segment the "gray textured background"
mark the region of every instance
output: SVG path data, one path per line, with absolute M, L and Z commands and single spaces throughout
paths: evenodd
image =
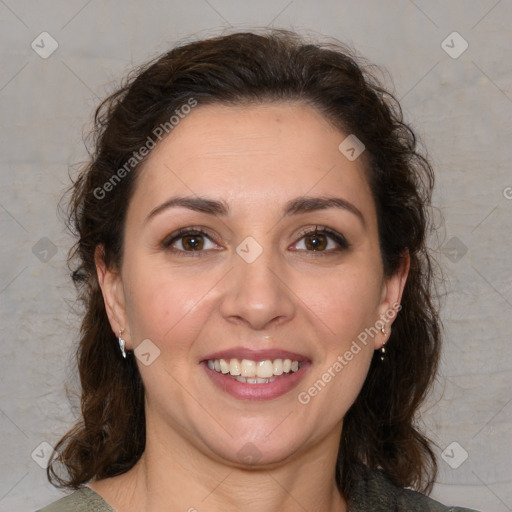
M 50 446 L 68 429 L 74 417 L 64 391 L 64 379 L 72 373 L 71 357 L 79 319 L 70 309 L 75 294 L 65 271 L 65 258 L 70 242 L 55 208 L 68 181 L 68 166 L 85 159 L 81 131 L 89 129 L 92 109 L 132 65 L 142 63 L 180 40 L 218 34 L 224 29 L 271 25 L 333 36 L 356 47 L 365 57 L 388 70 L 407 117 L 426 144 L 438 174 L 436 202 L 446 221 L 433 245 L 447 277 L 444 312 L 446 342 L 438 384 L 422 415 L 426 430 L 438 444 L 440 472 L 433 496 L 443 502 L 474 507 L 484 512 L 512 511 L 512 406 L 511 401 L 512 363 L 510 325 L 512 302 L 511 234 L 512 200 L 512 134 L 511 1 L 356 1 L 265 0 L 258 2 L 229 0 L 155 1 L 40 1 L 0 0 L 1 63 L 0 67 L 1 157 L 0 221 L 2 262 L 0 269 L 1 333 L 0 359 L 1 511 L 33 510 L 61 495 L 48 484 L 42 466 Z M 56 51 L 45 60 L 31 48 L 32 40 L 40 54 L 51 49 L 49 36 L 38 36 L 45 30 L 59 43 Z M 455 31 L 464 39 L 448 35 Z

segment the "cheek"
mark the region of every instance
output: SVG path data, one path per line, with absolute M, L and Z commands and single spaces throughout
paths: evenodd
M 171 341 L 174 350 L 179 350 L 180 346 L 186 344 L 188 339 L 193 338 L 193 329 L 199 329 L 201 324 L 199 317 L 207 315 L 206 310 L 208 306 L 208 292 L 215 283 L 215 279 L 203 274 L 200 279 L 188 272 L 180 270 L 170 271 L 168 266 L 151 264 L 148 259 L 135 258 L 126 266 L 125 273 L 128 279 L 128 286 L 126 296 L 126 307 L 131 330 L 135 344 L 148 337 L 163 350 Z
M 345 343 L 356 336 L 366 328 L 374 324 L 378 317 L 378 306 L 380 301 L 381 291 L 379 273 L 368 266 L 355 267 L 343 268 L 336 274 L 326 277 L 322 282 L 317 280 L 314 284 L 307 283 L 303 293 L 307 293 L 308 299 L 312 309 L 325 324 L 330 334 L 329 338 L 334 340 L 340 349 L 339 343 Z
M 329 293 L 323 296 L 323 319 L 329 328 L 329 335 L 324 338 L 324 357 L 310 383 L 307 393 L 310 397 L 321 392 L 322 396 L 317 403 L 325 405 L 328 410 L 326 419 L 336 423 L 345 413 L 355 400 L 366 378 L 374 351 L 373 339 L 369 333 L 378 319 L 378 307 L 381 295 L 381 276 L 379 264 L 372 260 L 362 260 L 357 264 L 341 269 L 339 274 L 329 280 Z
M 313 411 L 321 411 L 323 428 L 333 428 L 346 413 L 356 399 L 365 381 L 374 351 L 373 340 L 366 330 L 373 325 L 377 319 L 377 310 L 380 294 L 378 277 L 367 268 L 366 271 L 352 271 L 348 273 L 340 272 L 337 277 L 331 277 L 326 284 L 328 291 L 323 293 L 319 291 L 310 298 L 314 304 L 311 308 L 320 319 L 315 322 L 322 330 L 323 334 L 320 339 L 319 359 L 312 372 L 300 388 L 297 396 L 298 402 L 314 417 Z

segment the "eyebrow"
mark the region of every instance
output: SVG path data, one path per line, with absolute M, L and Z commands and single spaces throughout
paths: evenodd
M 363 225 L 366 226 L 365 218 L 361 212 L 355 205 L 343 198 L 327 196 L 316 197 L 308 196 L 300 196 L 287 202 L 284 207 L 284 216 L 296 215 L 314 211 L 336 208 L 347 211 L 357 216 Z M 229 207 L 225 202 L 197 196 L 193 197 L 180 197 L 173 197 L 153 209 L 149 214 L 144 221 L 144 225 L 157 215 L 168 209 L 175 207 L 181 207 L 202 213 L 224 216 L 228 215 L 229 211 Z
M 197 197 L 173 197 L 153 209 L 149 214 L 144 221 L 145 224 L 150 221 L 153 217 L 170 208 L 177 207 L 183 207 L 195 211 L 208 214 L 226 216 L 229 211 L 228 205 L 224 202 L 196 196 Z
M 338 208 L 349 212 L 357 216 L 363 225 L 366 226 L 366 222 L 362 213 L 354 204 L 343 198 L 327 196 L 316 197 L 302 196 L 286 202 L 284 213 L 286 216 L 331 208 Z

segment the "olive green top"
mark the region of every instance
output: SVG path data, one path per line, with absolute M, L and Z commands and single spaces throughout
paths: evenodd
M 37 512 L 114 512 L 114 509 L 107 504 L 99 494 L 87 487 L 83 487 L 74 492 L 70 495 L 62 498 Z
M 367 471 L 355 485 L 353 498 L 349 502 L 349 512 L 478 512 L 471 509 L 445 506 L 417 492 L 396 486 L 380 471 Z M 97 493 L 87 487 L 83 487 L 69 495 L 36 512 L 116 512 Z

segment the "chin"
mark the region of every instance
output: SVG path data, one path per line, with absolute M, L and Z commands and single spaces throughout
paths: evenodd
M 254 439 L 254 436 L 239 437 L 232 439 L 229 444 L 215 445 L 210 445 L 210 450 L 214 452 L 218 457 L 226 463 L 234 466 L 249 469 L 263 469 L 273 467 L 290 459 L 299 449 L 301 445 L 300 441 L 294 442 L 290 439 L 288 434 L 286 439 L 275 439 L 271 441 L 267 439 Z

